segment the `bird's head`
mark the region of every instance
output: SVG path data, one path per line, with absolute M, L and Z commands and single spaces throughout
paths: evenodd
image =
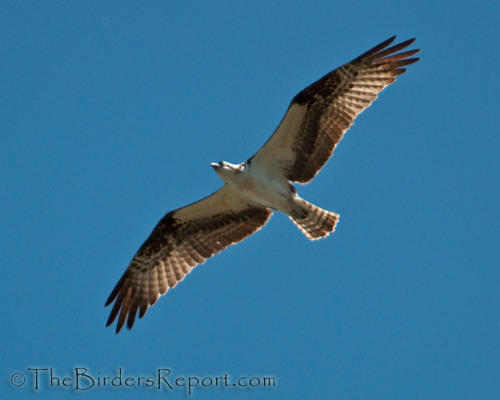
M 213 167 L 221 179 L 227 183 L 228 183 L 237 175 L 243 172 L 243 164 L 235 165 L 229 163 L 224 161 L 221 161 L 217 163 L 210 163 L 211 167 Z

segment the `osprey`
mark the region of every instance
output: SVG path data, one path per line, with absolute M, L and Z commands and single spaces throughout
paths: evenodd
M 213 194 L 197 202 L 170 212 L 163 217 L 137 252 L 107 300 L 105 306 L 114 302 L 106 327 L 111 325 L 119 314 L 116 333 L 120 331 L 126 321 L 129 329 L 133 326 L 137 313 L 141 319 L 150 305 L 178 283 L 197 265 L 233 244 L 241 241 L 264 226 L 275 209 L 286 214 L 310 240 L 322 238 L 334 231 L 339 215 L 315 206 L 299 197 L 292 183 L 305 184 L 313 179 L 331 156 L 335 147 L 358 115 L 377 98 L 377 93 L 395 81 L 395 77 L 406 72 L 405 66 L 416 62 L 420 58 L 409 58 L 421 50 L 414 50 L 396 53 L 412 44 L 415 38 L 387 48 L 395 40 L 394 36 L 361 55 L 350 62 L 332 71 L 297 94 L 293 99 L 283 119 L 271 137 L 257 153 L 245 162 L 235 165 L 222 161 L 210 164 L 226 184 Z

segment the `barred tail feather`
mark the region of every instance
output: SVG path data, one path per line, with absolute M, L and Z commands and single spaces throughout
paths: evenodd
M 315 240 L 326 236 L 335 230 L 335 226 L 339 218 L 339 215 L 333 212 L 327 211 L 313 205 L 302 199 L 300 199 L 300 206 L 306 216 L 302 218 L 294 217 L 290 216 L 290 218 L 310 240 Z

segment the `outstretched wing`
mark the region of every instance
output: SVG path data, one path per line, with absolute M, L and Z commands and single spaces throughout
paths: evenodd
M 128 317 L 127 325 L 129 329 L 133 326 L 138 310 L 140 319 L 144 316 L 149 306 L 154 304 L 158 298 L 184 278 L 192 268 L 228 247 L 244 239 L 263 227 L 273 212 L 269 209 L 242 197 L 230 185 L 225 185 L 215 193 L 195 203 L 168 213 L 160 221 L 135 255 L 127 269 L 113 290 L 106 302 L 105 307 L 115 301 L 106 326 L 111 325 L 119 314 L 116 331 L 120 331 Z
M 413 50 L 394 54 L 410 45 L 416 39 L 411 39 L 386 49 L 395 40 L 394 36 L 346 64 L 329 73 L 297 94 L 292 101 L 281 123 L 266 144 L 252 157 L 252 162 L 258 162 L 265 167 L 282 170 L 288 179 L 293 182 L 306 183 L 313 179 L 331 156 L 335 147 L 345 133 L 353 123 L 355 118 L 377 98 L 377 93 L 395 81 L 395 77 L 407 71 L 404 66 L 414 63 L 420 58 L 409 58 L 421 50 Z

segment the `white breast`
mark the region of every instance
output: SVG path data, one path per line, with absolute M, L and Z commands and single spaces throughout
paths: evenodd
M 288 214 L 292 209 L 290 203 L 292 199 L 288 181 L 282 177 L 276 176 L 261 168 L 259 164 L 254 162 L 246 165 L 243 172 L 235 176 L 233 183 L 238 189 L 240 193 L 254 201 L 266 206 L 283 212 Z

